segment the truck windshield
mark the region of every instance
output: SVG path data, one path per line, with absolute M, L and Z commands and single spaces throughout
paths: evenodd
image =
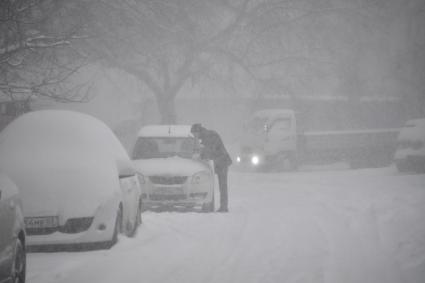
M 192 158 L 193 154 L 194 154 L 197 147 L 195 138 L 190 137 L 142 137 L 137 140 L 133 152 L 133 159 L 141 159 L 164 158 L 178 156 L 184 158 Z
M 270 128 L 276 127 L 282 130 L 287 130 L 291 128 L 291 119 L 287 118 L 282 118 L 275 120 L 270 126 Z
M 264 117 L 254 117 L 246 124 L 246 128 L 248 131 L 257 132 L 266 131 L 267 129 L 267 125 L 268 119 Z
M 250 120 L 246 126 L 248 131 L 251 131 L 256 133 L 264 131 L 265 132 L 269 131 L 272 128 L 277 126 L 281 129 L 290 129 L 291 127 L 291 119 L 289 118 L 282 118 L 274 119 L 272 120 L 265 117 L 254 117 L 254 118 Z

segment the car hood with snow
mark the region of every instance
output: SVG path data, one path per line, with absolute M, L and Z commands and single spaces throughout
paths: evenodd
M 190 176 L 198 172 L 205 170 L 210 170 L 208 166 L 200 161 L 178 157 L 171 157 L 169 158 L 147 159 L 133 161 L 135 165 L 137 172 L 142 174 L 146 176 L 159 175 L 167 175 L 186 176 Z
M 119 194 L 119 184 L 116 175 L 116 170 L 115 165 L 108 159 L 98 155 L 83 155 L 79 153 L 71 151 L 65 152 L 36 157 L 29 158 L 17 168 L 11 168 L 10 173 L 20 186 L 23 192 L 24 214 L 30 216 L 67 215 L 67 217 L 82 217 L 95 214 L 96 209 L 111 197 L 111 195 Z

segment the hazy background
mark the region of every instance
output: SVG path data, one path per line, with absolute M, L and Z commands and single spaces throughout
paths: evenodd
M 306 129 L 324 129 L 389 128 L 401 126 L 407 119 L 423 116 L 425 111 L 425 0 L 303 0 L 291 1 L 267 0 L 206 0 L 114 1 L 110 0 L 36 1 L 6 1 L 0 3 L 0 101 L 26 100 L 32 109 L 55 108 L 73 109 L 89 113 L 105 121 L 120 135 L 126 144 L 131 144 L 131 135 L 142 125 L 152 123 L 186 123 L 201 122 L 220 131 L 228 143 L 235 141 L 243 123 L 252 111 L 265 107 L 291 107 L 303 115 Z

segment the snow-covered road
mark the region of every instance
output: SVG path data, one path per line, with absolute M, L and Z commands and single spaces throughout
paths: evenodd
M 193 212 L 143 212 L 143 224 L 135 238 L 120 237 L 118 244 L 110 250 L 68 253 L 33 253 L 28 255 L 27 283 L 137 282 L 158 283 L 172 282 L 249 283 L 303 282 L 356 283 L 421 283 L 425 282 L 425 175 L 399 175 L 393 167 L 378 169 L 318 171 L 317 170 L 280 174 L 231 173 L 229 177 L 230 214 L 215 213 L 209 214 Z

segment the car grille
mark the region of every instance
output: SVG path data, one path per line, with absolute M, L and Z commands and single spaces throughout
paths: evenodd
M 91 225 L 93 221 L 93 217 L 85 217 L 83 218 L 74 218 L 68 219 L 65 225 L 59 228 L 59 231 L 63 233 L 77 233 L 82 232 L 88 230 Z
M 27 228 L 26 231 L 27 235 L 46 235 L 51 234 L 58 231 L 62 233 L 67 233 L 69 234 L 82 232 L 88 230 L 91 225 L 93 221 L 93 217 L 86 217 L 82 218 L 74 218 L 68 219 L 64 226 L 62 226 L 51 228 Z
M 51 234 L 59 230 L 57 229 L 59 228 L 54 227 L 56 228 L 26 228 L 26 234 L 29 235 L 46 235 Z
M 150 194 L 149 196 L 150 200 L 157 201 L 176 201 L 183 200 L 187 199 L 187 196 L 184 194 L 171 194 L 167 195 L 159 194 Z
M 152 183 L 156 184 L 167 185 L 181 184 L 185 183 L 188 177 L 186 176 L 150 176 L 149 179 Z

